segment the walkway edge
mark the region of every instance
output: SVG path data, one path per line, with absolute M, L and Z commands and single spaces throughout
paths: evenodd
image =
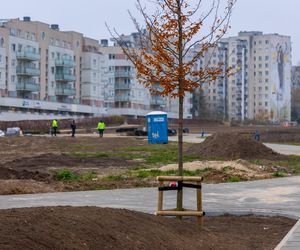
M 280 250 L 283 246 L 284 248 L 284 246 L 292 235 L 293 235 L 294 231 L 298 228 L 300 228 L 300 218 L 295 225 L 293 227 L 288 233 L 276 247 L 274 250 Z

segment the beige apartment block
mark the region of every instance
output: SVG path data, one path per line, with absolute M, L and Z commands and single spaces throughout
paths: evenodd
M 32 21 L 29 16 L 22 19 L 0 19 L 0 107 L 2 112 L 30 113 L 46 115 L 51 114 L 74 115 L 122 115 L 143 116 L 153 110 L 161 110 L 169 112 L 170 117 L 177 117 L 178 109 L 175 101 L 152 94 L 142 85 L 137 80 L 134 65 L 129 61 L 117 45 L 109 46 L 107 40 L 100 41 L 85 36 L 81 33 L 73 31 L 61 31 L 57 24 L 48 24 L 37 21 Z M 130 43 L 135 43 L 134 33 L 125 37 Z

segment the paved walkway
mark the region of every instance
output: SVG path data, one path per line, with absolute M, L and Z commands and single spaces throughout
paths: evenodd
M 300 176 L 294 177 L 248 182 L 213 184 L 203 184 L 203 206 L 206 213 L 215 215 L 227 212 L 232 213 L 245 214 L 254 213 L 264 215 L 285 215 L 294 218 L 300 218 Z M 151 213 L 155 213 L 157 202 L 157 188 L 142 188 L 140 189 L 126 189 L 95 191 L 37 194 L 0 196 L 0 209 L 27 207 L 52 206 L 96 206 L 103 207 L 122 208 Z M 300 249 L 300 223 L 291 234 L 290 234 L 278 249 Z M 190 208 L 195 208 L 195 191 L 191 190 L 184 190 L 184 197 L 185 207 Z M 165 207 L 170 208 L 175 207 L 175 192 L 167 192 L 165 198 Z
M 235 183 L 211 184 L 203 184 L 203 202 L 204 210 L 210 214 L 215 214 L 229 212 L 244 214 L 251 212 L 258 214 L 275 214 L 285 215 L 293 217 L 300 217 L 300 177 L 283 178 L 259 181 Z M 123 208 L 150 213 L 154 213 L 156 209 L 157 199 L 157 188 L 142 188 L 140 189 L 126 189 L 95 191 L 37 194 L 0 196 L 0 209 L 12 208 L 46 206 L 64 206 L 68 205 L 75 206 L 94 206 L 118 208 Z M 194 208 L 195 202 L 195 193 L 191 190 L 185 190 L 184 197 L 185 207 Z M 175 206 L 175 192 L 166 192 L 165 206 L 170 208 Z M 286 242 L 295 246 L 295 240 L 298 240 L 299 227 L 291 237 L 292 243 Z M 300 239 L 297 246 L 300 250 Z M 281 248 L 284 249 L 294 249 L 292 248 Z

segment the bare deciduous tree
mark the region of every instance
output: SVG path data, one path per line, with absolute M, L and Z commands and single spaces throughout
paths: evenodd
M 205 55 L 208 50 L 213 50 L 218 47 L 218 42 L 228 30 L 231 14 L 236 0 L 196 0 L 196 4 L 191 4 L 192 0 L 152 0 L 151 3 L 157 6 L 155 13 L 147 13 L 147 8 L 142 4 L 141 0 L 137 0 L 137 7 L 145 22 L 145 26 L 141 26 L 129 11 L 130 16 L 137 30 L 137 42 L 138 46 L 134 47 L 124 41 L 122 36 L 117 33 L 114 29 L 109 31 L 121 47 L 126 56 L 131 60 L 137 71 L 137 79 L 152 92 L 164 96 L 168 96 L 179 99 L 178 140 L 178 175 L 183 176 L 183 108 L 185 93 L 190 92 L 199 87 L 201 83 L 216 80 L 219 75 L 224 74 L 222 65 L 213 66 L 209 63 L 201 67 L 195 67 L 197 61 Z M 182 190 L 179 190 L 177 196 L 177 209 L 182 211 Z

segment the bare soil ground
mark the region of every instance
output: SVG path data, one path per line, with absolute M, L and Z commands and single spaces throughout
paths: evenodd
M 245 159 L 285 159 L 286 157 L 275 152 L 271 149 L 265 146 L 260 142 L 256 141 L 247 135 L 245 135 L 238 133 L 217 133 L 210 136 L 202 143 L 194 144 L 189 148 L 189 152 L 206 157 L 228 159 L 228 160 Z
M 257 217 L 253 216 L 239 217 L 228 216 L 214 217 L 204 217 L 204 225 L 201 229 L 195 221 L 187 220 L 180 221 L 172 218 L 164 218 L 142 213 L 125 210 L 93 207 L 47 207 L 43 208 L 31 208 L 0 210 L 0 249 L 7 249 L 173 249 L 230 249 L 234 250 L 253 249 L 273 249 L 293 226 L 295 221 L 291 219 L 280 217 Z
M 156 169 L 164 171 L 175 169 L 175 167 L 168 168 L 168 163 L 175 163 L 177 151 L 176 144 L 160 145 L 159 147 L 149 146 L 146 140 L 133 137 L 79 137 L 75 138 L 65 137 L 56 137 L 58 138 L 34 136 L 30 137 L 10 137 L 0 138 L 0 194 L 14 194 L 65 191 L 123 188 L 156 186 L 155 176 L 160 175 L 159 171 L 150 175 L 145 172 L 139 172 L 138 169 Z M 184 144 L 184 155 L 188 156 L 185 169 L 199 172 L 187 173 L 204 176 L 206 182 L 223 182 L 271 178 L 278 169 L 290 174 L 285 168 L 273 168 L 273 159 L 280 160 L 285 158 L 253 140 L 247 134 L 231 134 L 227 135 L 218 134 L 207 139 L 203 144 Z M 247 161 L 252 160 L 265 159 L 271 167 L 262 166 L 265 163 L 254 164 Z M 62 171 L 62 175 L 59 179 L 57 174 Z M 77 176 L 71 176 L 74 172 Z M 221 159 L 223 161 L 212 161 Z

